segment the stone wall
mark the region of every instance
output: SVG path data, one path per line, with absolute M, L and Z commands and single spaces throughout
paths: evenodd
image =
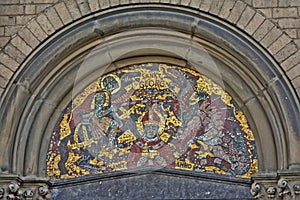
M 224 40 L 217 40 L 216 44 L 220 44 L 220 49 L 230 46 L 231 50 L 238 51 L 244 48 L 248 50 L 243 51 L 240 62 L 246 65 L 236 74 L 242 74 L 244 69 L 249 70 L 243 77 L 243 81 L 249 80 L 251 89 L 255 87 L 253 99 L 243 98 L 241 103 L 253 118 L 253 123 L 257 128 L 257 142 L 261 156 L 260 173 L 252 179 L 254 183 L 250 191 L 256 198 L 292 196 L 300 195 L 299 176 L 300 162 L 299 155 L 299 129 L 300 65 L 300 16 L 300 0 L 141 0 L 0 0 L 0 132 L 1 136 L 0 145 L 9 147 L 0 151 L 0 177 L 0 197 L 5 192 L 9 195 L 33 195 L 47 196 L 48 192 L 41 193 L 40 189 L 48 191 L 47 180 L 41 179 L 45 176 L 43 165 L 47 149 L 49 144 L 50 134 L 54 126 L 52 122 L 60 116 L 63 105 L 68 99 L 60 100 L 68 95 L 68 87 L 73 87 L 72 77 L 76 75 L 75 66 L 69 66 L 68 71 L 62 66 L 57 65 L 59 54 L 72 54 L 73 58 L 81 54 L 74 53 L 87 36 L 97 38 L 101 37 L 101 29 L 94 28 L 94 23 L 89 24 L 82 29 L 77 28 L 89 19 L 98 17 L 96 13 L 107 10 L 110 15 L 103 16 L 97 20 L 98 26 L 119 30 L 128 20 L 129 12 L 122 16 L 122 20 L 111 26 L 111 20 L 103 21 L 104 17 L 111 16 L 112 10 L 119 14 L 122 5 L 142 5 L 143 11 L 147 10 L 149 5 L 161 3 L 170 9 L 179 10 L 172 18 L 185 12 L 194 10 L 190 16 L 194 16 L 195 10 L 205 14 L 196 16 L 207 17 L 218 25 L 217 31 L 211 32 L 205 36 L 201 33 L 203 37 L 208 37 L 207 41 L 215 41 L 208 36 L 220 36 Z M 160 20 L 167 24 L 165 28 L 178 28 L 170 22 L 171 18 L 164 21 L 154 15 L 152 23 Z M 224 37 L 225 33 L 238 34 L 237 41 L 248 41 L 243 43 L 233 42 L 229 39 Z M 194 34 L 193 24 L 189 23 L 188 29 L 190 34 Z M 139 22 L 144 25 L 149 18 L 141 18 Z M 256 88 L 255 84 L 261 83 L 267 83 L 262 87 Z M 132 28 L 136 21 L 132 21 L 126 28 Z M 76 30 L 65 35 L 66 30 Z M 246 90 L 240 93 L 244 94 L 251 90 Z M 172 39 L 172 48 L 176 41 Z M 57 40 L 56 35 L 63 36 Z M 81 35 L 79 30 L 86 31 Z M 252 62 L 245 62 L 249 58 Z M 67 55 L 61 55 L 62 59 Z
M 213 0 L 130 0 L 36 0 L 0 0 L 0 7 L 0 95 L 3 96 L 5 91 L 12 79 L 14 74 L 25 60 L 27 56 L 45 40 L 51 35 L 64 26 L 82 17 L 101 10 L 126 4 L 149 3 L 159 3 L 179 5 L 185 6 L 200 10 L 218 16 L 222 19 L 235 25 L 240 29 L 245 31 L 266 49 L 280 65 L 292 83 L 299 97 L 300 95 L 300 1 L 296 0 Z

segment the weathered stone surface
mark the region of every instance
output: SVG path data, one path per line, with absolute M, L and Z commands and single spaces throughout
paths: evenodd
M 16 16 L 16 25 L 23 25 L 30 21 L 31 19 L 35 17 L 35 15 L 26 15 L 22 16 Z
M 248 24 L 245 29 L 245 31 L 251 35 L 255 32 L 265 19 L 261 14 L 256 13 L 253 18 Z
M 265 37 L 261 40 L 261 44 L 265 47 L 268 48 L 271 44 L 277 40 L 277 39 L 282 33 L 277 27 L 273 27 L 273 29 L 269 31 L 267 35 L 265 35 Z
M 65 1 L 66 5 L 67 8 L 70 13 L 71 17 L 72 15 L 73 20 L 75 20 L 81 17 L 82 15 L 79 9 L 76 1 L 74 0 L 67 0 L 69 1 Z
M 270 0 L 266 1 L 258 0 L 252 0 L 242 1 L 260 9 L 255 9 L 255 16 L 257 11 L 264 18 L 253 18 L 248 22 L 247 17 L 242 18 L 242 15 L 238 15 L 239 9 L 232 9 L 238 0 L 225 0 L 218 15 L 218 8 L 211 10 L 211 14 L 217 14 L 220 19 L 224 22 L 231 14 L 233 23 L 240 21 L 239 27 L 253 38 L 259 44 L 267 48 L 270 54 L 278 63 L 282 63 L 281 67 L 289 77 L 287 78 L 293 78 L 291 82 L 300 96 L 299 56 L 299 53 L 296 53 L 300 46 L 299 21 L 295 8 L 300 14 L 300 0 Z M 38 24 L 36 18 L 29 22 L 34 17 L 35 17 L 47 7 L 54 5 L 59 0 L 0 0 L 0 15 L 6 15 L 0 17 L 0 24 L 13 26 L 16 24 L 21 26 L 15 27 L 16 31 L 22 26 L 23 31 L 19 32 L 18 36 L 26 42 L 31 48 L 35 48 L 42 41 L 48 37 L 49 31 L 45 33 L 41 25 Z M 1 62 L 0 69 L 0 73 L 6 73 L 8 77 L 15 71 L 19 69 L 21 58 L 11 55 L 13 52 L 12 44 L 17 44 L 18 40 L 13 40 L 11 35 L 18 32 L 5 30 L 13 30 L 13 28 L 6 29 L 1 29 L 0 46 L 2 50 L 10 51 L 9 55 L 3 52 L 0 53 L 0 64 Z M 62 2 L 54 6 L 63 24 L 67 24 L 81 17 L 81 12 L 88 14 L 84 8 L 73 3 L 69 4 L 70 0 L 64 0 L 69 5 L 67 6 Z M 107 0 L 98 0 L 98 5 L 89 3 L 91 11 L 95 13 L 98 9 L 108 9 L 113 1 Z M 181 1 L 173 1 L 174 2 L 183 4 L 185 6 L 189 6 L 195 10 L 199 9 L 201 0 Z M 95 183 L 96 193 L 100 191 L 104 195 L 110 194 L 107 182 L 105 187 L 99 187 L 100 183 Z M 286 31 L 290 37 L 293 37 L 296 44 L 290 43 L 288 39 L 276 40 L 282 36 L 282 31 Z M 145 190 L 145 194 L 151 195 L 151 183 L 149 187 L 144 186 Z M 27 54 L 30 50 L 26 45 L 25 48 L 21 47 L 22 51 Z M 142 181 L 135 177 L 133 182 L 144 184 Z M 81 192 L 85 192 L 74 185 L 74 190 Z M 71 191 L 64 187 L 65 194 L 60 195 L 66 195 Z M 140 3 L 140 0 L 130 0 L 131 3 Z M 206 191 L 203 191 L 202 196 L 195 196 L 200 198 L 205 197 Z M 173 189 L 182 189 L 175 183 Z M 160 181 L 166 185 L 161 177 L 154 180 Z M 170 0 L 161 0 L 162 3 L 170 3 Z M 7 167 L 3 165 L 1 171 L 6 171 Z M 126 191 L 121 191 L 120 195 L 124 195 L 125 198 Z M 200 181 L 196 184 L 206 184 L 205 181 Z M 119 195 L 117 190 L 112 190 L 116 193 L 110 195 Z M 278 21 L 278 27 L 274 28 L 273 19 L 276 25 Z M 0 88 L 0 96 L 5 90 Z M 8 155 L 5 159 L 5 163 L 10 159 Z M 202 7 L 203 11 L 207 11 L 207 7 Z M 253 105 L 260 102 L 255 101 L 250 104 Z M 154 181 L 148 177 L 144 180 Z M 298 152 L 294 152 L 294 156 L 298 156 Z M 120 184 L 127 183 L 124 179 Z M 188 192 L 189 188 L 181 190 Z M 48 15 L 49 22 L 53 22 Z M 264 105 L 268 105 L 264 98 Z M 9 118 L 12 122 L 16 118 Z M 144 0 L 143 3 L 152 2 Z M 138 183 L 134 187 L 139 188 Z M 12 43 L 7 44 L 11 39 Z M 118 182 L 114 182 L 118 187 Z M 210 188 L 215 186 L 213 183 Z M 96 194 L 91 192 L 89 195 Z M 132 186 L 134 183 L 128 183 Z M 248 28 L 244 29 L 248 24 Z M 228 190 L 229 194 L 232 191 Z M 284 7 L 289 9 L 282 9 Z M 285 12 L 287 10 L 292 12 Z M 258 118 L 257 121 L 262 120 Z
M 233 6 L 234 6 L 236 1 L 234 0 L 228 0 L 224 1 L 224 3 L 219 13 L 219 15 L 221 18 L 225 18 L 226 19 L 230 14 L 232 10 Z
M 25 14 L 36 14 L 36 5 L 25 5 Z
M 253 0 L 253 3 L 254 7 L 277 7 L 278 3 L 278 0 L 263 0 L 265 1 L 259 0 Z
M 300 51 L 298 50 L 297 52 L 293 54 L 282 63 L 281 65 L 285 71 L 287 71 L 300 62 Z
M 21 37 L 17 36 L 13 38 L 11 42 L 11 43 L 25 55 L 27 55 L 31 52 L 32 48 L 26 44 L 26 43 Z
M 103 180 L 99 179 L 96 181 L 89 183 L 82 182 L 81 186 L 72 184 L 51 188 L 51 198 L 56 200 L 73 199 L 252 199 L 249 188 L 249 185 L 241 183 L 235 184 L 220 181 L 218 182 L 201 179 L 191 179 L 187 177 L 171 176 L 160 174 L 139 174 L 123 178 L 109 179 Z
M 279 0 L 279 6 L 282 7 L 296 6 L 300 6 L 300 1 L 298 0 Z
M 218 14 L 224 3 L 224 0 L 215 0 L 217 1 L 212 1 L 209 11 L 211 13 L 215 15 L 219 15 Z
M 264 38 L 264 37 L 275 25 L 271 22 L 269 20 L 265 20 L 255 32 L 253 35 L 254 38 L 258 41 L 259 41 Z
M 273 177 L 260 176 L 254 177 L 254 182 L 251 187 L 251 192 L 255 198 L 260 200 L 267 199 L 299 199 L 300 190 L 299 173 L 295 172 L 291 173 L 279 173 L 278 177 L 273 176 Z
M 9 41 L 10 37 L 1 37 L 0 40 L 0 48 L 3 48 Z
M 3 25 L 1 26 L 6 25 L 15 25 L 16 23 L 16 17 L 14 16 L 0 16 L 0 25 Z
M 1 5 L 0 8 L 0 15 L 13 15 L 24 14 L 24 7 L 22 5 L 16 4 L 18 5 Z
M 59 16 L 54 7 L 50 7 L 49 9 L 46 9 L 45 14 L 49 20 L 52 25 L 56 30 L 63 26 L 63 24 Z
M 91 12 L 90 9 L 89 5 L 87 1 L 88 0 L 77 0 L 77 3 L 79 8 L 82 15 L 83 16 L 84 16 L 90 13 Z
M 0 74 L 4 77 L 8 79 L 10 79 L 10 78 L 13 74 L 13 72 L 9 69 L 4 66 L 5 65 L 0 64 Z
M 199 8 L 201 3 L 201 0 L 193 0 L 190 2 L 190 6 L 194 8 Z M 168 2 L 166 0 L 164 1 Z
M 240 17 L 246 6 L 246 4 L 240 1 L 237 1 L 233 8 L 232 7 L 232 11 L 227 19 L 229 21 L 235 24 L 236 24 Z
M 47 36 L 47 35 L 40 26 L 37 22 L 36 20 L 32 20 L 28 25 L 29 26 L 27 26 L 30 31 L 35 35 L 38 40 L 43 41 Z
M 264 24 L 261 24 L 261 19 L 256 17 L 258 13 L 271 20 L 275 20 L 274 22 L 279 24 L 279 30 L 285 30 L 288 35 L 296 41 L 300 36 L 297 31 L 299 28 L 299 17 L 300 3 L 296 0 L 267 0 L 269 1 L 251 0 L 244 1 L 238 0 L 217 0 L 212 2 L 204 0 L 186 0 L 180 1 L 160 0 L 145 0 L 141 2 L 141 0 L 122 1 L 118 0 L 100 0 L 96 1 L 86 0 L 62 0 L 61 2 L 58 0 L 22 0 L 18 1 L 14 0 L 10 1 L 4 0 L 0 2 L 1 6 L 0 11 L 0 23 L 5 25 L 16 26 L 9 29 L 14 31 L 6 31 L 0 38 L 3 47 L 13 34 L 34 17 L 36 17 L 48 7 L 54 6 L 63 24 L 67 24 L 91 12 L 95 12 L 100 9 L 106 9 L 112 6 L 118 6 L 119 4 L 138 3 L 171 3 L 177 5 L 182 5 L 208 12 L 214 15 L 218 15 L 220 18 L 227 19 L 232 23 L 236 23 L 239 28 L 244 29 L 247 33 L 251 35 L 257 32 L 257 34 L 253 35 L 257 42 L 261 40 L 265 33 L 263 30 L 263 35 L 259 35 L 260 29 L 265 29 L 264 28 L 265 23 L 270 22 L 271 21 L 265 19 Z M 52 14 L 47 16 L 47 17 L 55 30 L 61 27 L 61 23 L 57 16 Z M 45 19 L 42 20 L 40 16 L 37 21 L 41 24 L 40 25 L 49 36 L 53 31 Z M 254 10 L 247 9 L 243 11 L 244 4 L 245 5 L 253 6 Z M 33 23 L 31 25 L 27 25 L 27 28 L 34 33 L 38 32 L 34 26 L 32 31 L 30 27 Z M 47 36 L 42 36 L 40 32 L 37 38 L 41 41 Z M 268 48 L 271 44 L 266 45 L 266 41 L 263 41 L 263 46 Z M 255 12 L 255 17 L 252 19 L 252 12 Z M 270 29 L 266 26 L 267 33 Z M 271 43 L 275 41 L 269 39 Z M 272 54 L 278 50 L 273 50 Z
M 12 175 L 13 176 L 6 175 L 1 177 L 0 184 L 0 198 L 3 199 L 48 199 L 46 200 L 50 199 L 50 192 L 49 187 L 46 181 L 42 180 L 33 179 L 31 180 L 23 180 L 16 176 Z
M 297 64 L 297 65 L 291 68 L 287 73 L 287 74 L 290 78 L 292 80 L 296 78 L 296 77 L 300 77 L 299 76 L 298 72 L 300 71 L 300 64 Z M 299 85 L 295 85 L 296 87 Z
M 291 19 L 287 18 L 282 18 L 284 19 L 279 19 L 279 21 L 278 22 L 280 27 L 285 28 L 300 28 L 300 18 L 295 18 Z
M 282 48 L 275 56 L 276 59 L 280 62 L 284 61 L 287 58 L 295 52 L 297 51 L 297 48 L 295 44 L 293 43 L 289 43 L 289 44 Z
M 200 9 L 207 12 L 209 10 L 212 3 L 212 1 L 208 0 L 202 0 L 201 2 Z M 214 2 L 216 3 L 217 1 L 217 0 Z
M 261 9 L 256 9 L 261 12 L 262 12 L 265 17 L 266 15 L 266 18 L 272 18 L 272 8 L 259 8 Z
M 10 44 L 6 45 L 6 46 L 4 50 L 5 52 L 6 53 L 11 57 L 15 59 L 18 63 L 21 63 L 26 57 L 23 53 L 19 51 L 16 47 L 11 44 Z
M 111 7 L 118 6 L 120 2 L 118 1 L 120 0 L 110 0 L 110 5 Z
M 101 9 L 105 9 L 109 7 L 110 7 L 110 1 L 108 0 L 99 0 L 99 4 Z
M 255 13 L 255 12 L 252 8 L 251 9 L 248 5 L 242 14 L 237 24 L 238 27 L 242 28 L 242 29 L 246 27 L 247 25 L 251 20 Z
M 182 5 L 187 6 L 189 5 L 191 0 L 182 0 L 181 3 Z
M 0 88 L 5 88 L 8 83 L 8 79 L 4 78 L 5 77 L 0 76 Z
M 24 39 L 25 42 L 33 48 L 35 48 L 39 43 L 38 39 L 26 28 L 22 29 L 19 33 L 20 37 Z
M 61 19 L 64 24 L 67 24 L 72 21 L 72 18 L 65 4 L 63 3 L 65 2 L 61 2 L 61 3 L 55 5 L 54 7 L 56 10 Z
M 296 87 L 296 88 L 300 89 L 300 76 L 297 77 L 293 80 L 292 81 Z
M 2 0 L 1 2 L 0 0 L 0 4 L 6 5 L 11 4 L 18 4 L 20 0 Z
M 5 36 L 10 36 L 15 34 L 19 31 L 22 26 L 18 25 L 14 25 L 16 26 L 6 26 L 5 29 Z
M 58 2 L 60 0 L 20 0 L 20 3 L 29 4 L 49 4 Z
M 43 15 L 39 15 L 37 18 L 37 21 L 42 28 L 45 32 L 46 33 L 49 35 L 55 32 L 55 30 L 52 24 L 51 24 L 49 20 L 45 14 L 41 14 Z
M 99 2 L 96 0 L 97 1 L 93 0 L 88 0 L 89 6 L 92 12 L 98 11 L 100 8 Z
M 1 63 L 13 71 L 15 71 L 19 65 L 17 62 L 6 54 L 2 53 L 0 53 L 0 63 Z
M 272 12 L 273 16 L 273 18 L 285 18 L 294 17 L 298 17 L 298 15 L 297 8 L 295 7 L 291 8 L 273 8 Z
M 286 34 L 282 34 L 274 43 L 272 43 L 268 49 L 273 55 L 274 55 L 285 46 L 289 43 L 291 42 L 291 38 L 289 38 Z

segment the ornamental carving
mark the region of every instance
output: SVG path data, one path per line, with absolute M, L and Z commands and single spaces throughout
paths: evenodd
M 217 174 L 221 176 L 231 176 L 241 178 L 250 178 L 251 174 L 257 173 L 257 159 L 254 138 L 246 118 L 232 97 L 218 85 L 208 78 L 189 68 L 184 68 L 172 65 L 159 63 L 147 63 L 138 65 L 131 65 L 106 74 L 88 86 L 76 96 L 65 110 L 55 126 L 49 148 L 47 160 L 47 175 L 52 179 L 65 179 L 117 171 L 135 170 L 149 168 L 167 168 Z
M 0 185 L 0 199 L 7 200 L 31 200 L 35 199 L 40 200 L 49 200 L 50 198 L 50 191 L 47 185 L 43 184 L 37 185 L 32 184 L 34 183 L 24 184 L 23 182 L 17 181 L 10 181 L 12 182 L 6 184 Z
M 300 198 L 299 193 L 300 195 L 300 184 L 294 180 L 289 181 L 285 179 L 279 179 L 276 185 L 276 182 L 271 181 L 266 178 L 262 181 L 259 181 L 252 184 L 251 188 L 251 192 L 255 199 L 286 199 L 295 200 Z

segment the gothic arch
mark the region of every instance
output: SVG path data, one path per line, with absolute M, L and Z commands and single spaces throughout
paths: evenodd
M 300 161 L 297 152 L 299 144 L 299 103 L 291 85 L 280 67 L 270 55 L 249 36 L 229 24 L 210 15 L 187 8 L 165 5 L 154 5 L 148 6 L 140 5 L 119 7 L 113 8 L 87 16 L 70 24 L 54 34 L 41 45 L 27 58 L 9 86 L 1 105 L 1 123 L 3 139 L 1 145 L 9 144 L 10 148 L 1 152 L 2 165 L 0 170 L 22 177 L 36 176 L 38 180 L 45 180 L 45 157 L 54 123 L 70 100 L 72 96 L 73 89 L 81 86 L 76 84 L 75 80 L 86 81 L 77 77 L 83 60 L 93 66 L 93 58 L 104 69 L 113 63 L 129 58 L 137 58 L 147 56 L 149 60 L 164 57 L 175 62 L 187 62 L 196 63 L 203 58 L 203 72 L 217 79 L 221 77 L 225 87 L 238 102 L 246 114 L 254 131 L 259 157 L 259 175 L 275 178 L 288 169 L 299 170 Z M 218 66 L 218 73 L 210 69 L 209 62 L 205 62 L 204 57 L 198 57 L 189 52 L 205 49 Z M 155 38 L 161 42 L 160 49 L 155 48 L 155 42 L 149 34 L 149 30 L 156 33 Z M 95 52 L 103 52 L 101 62 L 88 53 Z M 148 45 L 154 44 L 150 49 L 143 44 L 134 42 L 142 39 Z M 179 49 L 173 51 L 167 46 L 171 43 Z M 122 51 L 121 47 L 130 47 L 130 51 Z

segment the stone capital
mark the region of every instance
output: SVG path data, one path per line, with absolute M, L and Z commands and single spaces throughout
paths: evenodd
M 267 199 L 265 198 L 274 199 L 289 199 L 294 200 L 299 198 L 300 196 L 300 172 L 298 171 L 290 171 L 288 172 L 279 172 L 276 174 L 262 174 L 256 175 L 251 179 L 253 179 L 253 183 L 251 187 L 251 192 L 253 196 L 257 199 Z
M 40 200 L 45 199 L 50 199 L 50 195 L 49 184 L 46 180 L 43 180 L 35 178 L 21 178 L 17 176 L 6 176 L 1 175 L 0 184 L 0 199 L 15 199 L 22 199 L 27 200 L 36 199 Z

